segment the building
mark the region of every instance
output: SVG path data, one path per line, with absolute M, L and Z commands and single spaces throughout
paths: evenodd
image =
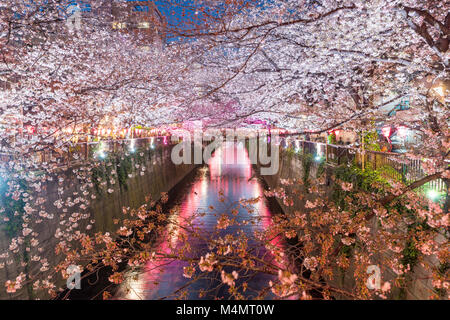
M 166 23 L 165 19 L 152 0 L 123 0 L 112 2 L 111 7 L 112 20 L 111 25 L 114 30 L 130 33 L 135 36 L 137 41 L 144 43 L 144 45 L 155 45 L 162 46 L 165 41 L 165 37 Z
M 67 3 L 61 7 L 61 15 L 69 19 L 78 10 L 81 14 L 81 23 L 96 29 L 100 29 L 113 30 L 134 35 L 137 41 L 143 44 L 143 47 L 156 44 L 160 46 L 164 45 L 165 39 L 166 21 L 164 17 L 158 9 L 153 0 L 65 0 Z

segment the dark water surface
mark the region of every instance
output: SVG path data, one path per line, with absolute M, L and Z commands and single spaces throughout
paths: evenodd
M 238 222 L 260 216 L 261 220 L 258 224 L 227 228 L 220 236 L 230 233 L 235 234 L 241 229 L 250 237 L 254 231 L 265 229 L 272 223 L 272 215 L 280 212 L 263 197 L 263 185 L 258 178 L 253 177 L 253 170 L 246 150 L 243 144 L 229 143 L 219 148 L 205 166 L 197 169 L 197 174 L 193 181 L 182 187 L 175 198 L 169 199 L 179 206 L 179 210 L 170 217 L 181 223 L 186 219 L 198 212 L 206 212 L 205 216 L 196 218 L 195 223 L 206 233 L 213 232 L 220 214 L 214 214 L 230 210 L 230 204 L 235 203 L 241 199 L 247 199 L 261 197 L 261 200 L 253 205 L 254 211 L 249 213 L 246 209 L 240 209 Z M 172 294 L 181 288 L 189 291 L 186 298 L 199 300 L 198 291 L 211 289 L 203 299 L 228 298 L 228 286 L 221 284 L 220 275 L 213 279 L 202 279 L 190 285 L 191 280 L 183 277 L 183 267 L 189 265 L 184 261 L 167 261 L 149 262 L 144 269 L 139 272 L 133 271 L 128 272 L 125 282 L 116 295 L 116 299 L 173 299 L 177 297 Z M 240 273 L 237 283 L 244 281 L 248 282 L 249 288 L 245 294 L 248 298 L 254 298 L 257 292 L 268 286 L 269 281 L 274 279 L 273 275 L 249 273 Z M 184 245 L 175 233 L 158 240 L 154 247 L 156 252 L 169 252 L 169 244 L 176 246 Z M 195 250 L 203 255 L 208 252 L 207 245 L 197 238 L 189 239 L 189 243 Z M 259 256 L 265 259 L 271 259 L 270 251 L 265 248 L 259 248 Z M 227 200 L 223 202 L 219 201 L 221 191 Z M 272 242 L 278 246 L 283 246 L 278 239 Z M 211 212 L 209 206 L 215 206 L 215 212 Z M 270 292 L 266 298 L 273 298 Z M 132 290 L 124 290 L 125 286 Z M 171 224 L 166 227 L 171 229 Z

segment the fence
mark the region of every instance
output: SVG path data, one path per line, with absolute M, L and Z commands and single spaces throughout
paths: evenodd
M 301 140 L 290 137 L 281 137 L 279 141 L 281 147 L 290 148 L 296 152 L 300 152 L 313 155 L 317 163 L 324 161 L 331 165 L 337 165 L 353 163 L 361 168 L 370 167 L 381 172 L 390 178 L 408 184 L 424 178 L 426 175 L 422 168 L 422 160 L 409 159 L 400 154 L 371 151 L 365 151 L 364 155 L 359 149 L 346 146 L 335 145 Z M 171 140 L 169 136 L 153 136 L 155 137 L 115 140 L 104 140 L 97 142 L 87 142 L 79 143 L 69 148 L 69 152 L 64 152 L 57 150 L 48 150 L 36 152 L 32 156 L 33 162 L 38 163 L 52 162 L 61 165 L 68 165 L 97 158 L 106 157 L 107 153 L 123 151 L 133 152 L 139 149 L 155 148 L 159 145 L 165 145 L 172 144 Z M 428 183 L 421 187 L 422 191 L 429 190 L 433 190 L 439 193 L 447 193 L 447 188 L 445 182 L 441 179 L 437 179 Z M 12 160 L 14 157 L 9 154 L 4 154 L 0 153 L 0 161 L 5 162 Z
M 306 141 L 283 137 L 280 141 L 280 146 L 286 148 L 290 148 L 297 152 L 312 154 L 317 162 L 324 161 L 331 165 L 337 165 L 353 163 L 361 168 L 369 167 L 380 172 L 384 175 L 392 179 L 408 184 L 415 182 L 427 176 L 422 167 L 423 160 L 410 159 L 401 154 L 371 151 L 366 151 L 363 153 L 358 149 L 347 146 L 334 145 L 316 142 Z M 427 191 L 432 190 L 438 193 L 447 193 L 447 187 L 443 179 L 436 179 L 420 187 L 421 191 Z
M 134 152 L 140 149 L 144 149 L 155 148 L 159 145 L 167 145 L 172 144 L 169 136 L 154 136 L 154 137 L 114 140 L 104 140 L 96 142 L 82 142 L 70 147 L 68 151 L 64 151 L 57 149 L 47 149 L 35 152 L 29 156 L 34 164 L 38 163 L 51 163 L 60 166 L 71 165 L 96 158 L 102 158 L 106 157 L 108 153 L 125 152 Z M 7 162 L 12 160 L 18 156 L 5 153 L 0 153 L 0 162 Z

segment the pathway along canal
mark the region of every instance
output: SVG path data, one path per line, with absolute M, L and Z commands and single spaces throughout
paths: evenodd
M 206 165 L 197 169 L 197 173 L 192 181 L 181 187 L 176 197 L 168 200 L 179 206 L 177 212 L 171 218 L 181 222 L 183 217 L 189 217 L 198 212 L 205 212 L 204 216 L 196 218 L 195 225 L 202 229 L 205 233 L 213 232 L 220 214 L 211 213 L 210 206 L 216 208 L 215 213 L 229 209 L 229 203 L 236 203 L 241 199 L 261 198 L 257 203 L 252 204 L 254 211 L 250 212 L 246 209 L 239 208 L 238 221 L 249 220 L 258 216 L 262 219 L 256 224 L 243 226 L 231 226 L 222 232 L 221 236 L 228 234 L 235 234 L 241 230 L 250 238 L 255 231 L 264 229 L 271 224 L 273 215 L 282 211 L 275 201 L 268 201 L 264 196 L 264 188 L 261 180 L 253 176 L 253 169 L 246 149 L 242 143 L 227 143 L 218 148 Z M 129 271 L 124 282 L 116 294 L 115 299 L 173 299 L 177 297 L 174 293 L 181 288 L 187 291 L 187 299 L 199 299 L 199 290 L 205 290 L 209 291 L 202 299 L 229 298 L 228 286 L 221 283 L 220 274 L 196 281 L 190 285 L 191 280 L 183 276 L 183 267 L 189 266 L 188 262 L 171 260 L 164 261 L 150 262 L 140 271 Z M 255 298 L 258 292 L 267 287 L 270 280 L 274 280 L 276 276 L 260 273 L 250 272 L 246 274 L 240 274 L 236 283 L 248 282 L 248 288 L 244 294 L 249 299 Z M 163 252 L 168 251 L 169 242 L 176 246 L 183 246 L 183 241 L 172 235 L 159 239 L 154 246 L 156 252 Z M 204 255 L 209 251 L 206 243 L 194 237 L 187 240 L 197 253 Z M 258 248 L 258 256 L 270 260 L 271 254 L 265 247 Z M 284 246 L 283 240 L 276 239 L 273 243 L 279 246 Z M 265 299 L 275 298 L 269 289 Z M 221 193 L 227 199 L 224 203 L 220 201 Z

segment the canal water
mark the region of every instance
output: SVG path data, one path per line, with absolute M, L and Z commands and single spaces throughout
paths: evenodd
M 213 155 L 205 166 L 198 168 L 194 179 L 181 188 L 177 195 L 168 201 L 176 203 L 178 209 L 173 211 L 171 219 L 181 224 L 187 219 L 197 213 L 205 213 L 205 215 L 195 219 L 195 226 L 199 228 L 203 234 L 213 234 L 221 212 L 231 210 L 230 206 L 242 199 L 261 198 L 251 205 L 253 210 L 239 208 L 238 222 L 248 221 L 254 218 L 260 218 L 258 223 L 238 226 L 232 226 L 220 232 L 220 236 L 244 232 L 246 236 L 251 237 L 255 231 L 263 230 L 271 224 L 273 215 L 282 212 L 273 203 L 269 203 L 263 194 L 264 190 L 262 182 L 257 177 L 253 176 L 253 169 L 245 146 L 241 143 L 224 143 Z M 190 264 L 183 261 L 166 260 L 149 262 L 141 271 L 129 271 L 124 282 L 119 289 L 116 295 L 115 299 L 176 299 L 181 291 L 188 292 L 184 298 L 193 299 L 200 299 L 199 294 L 200 290 L 205 290 L 206 294 L 201 299 L 229 298 L 228 286 L 221 283 L 220 273 L 212 277 L 206 277 L 191 284 L 191 280 L 183 276 L 183 268 Z M 269 281 L 276 278 L 272 275 L 247 272 L 240 272 L 237 283 L 248 282 L 248 288 L 245 292 L 244 296 L 249 299 L 256 298 L 258 292 L 268 288 Z M 185 240 L 175 234 L 168 234 L 157 241 L 154 247 L 156 252 L 170 252 L 170 246 L 176 247 L 183 246 Z M 189 237 L 188 241 L 197 254 L 204 255 L 209 252 L 207 243 L 196 237 Z M 259 257 L 263 259 L 273 259 L 270 251 L 264 247 L 257 248 Z M 271 243 L 283 251 L 283 241 L 277 238 Z M 268 289 L 268 294 L 264 298 L 269 299 L 274 297 Z M 169 223 L 166 229 L 172 228 Z M 211 205 L 216 209 L 211 211 Z

